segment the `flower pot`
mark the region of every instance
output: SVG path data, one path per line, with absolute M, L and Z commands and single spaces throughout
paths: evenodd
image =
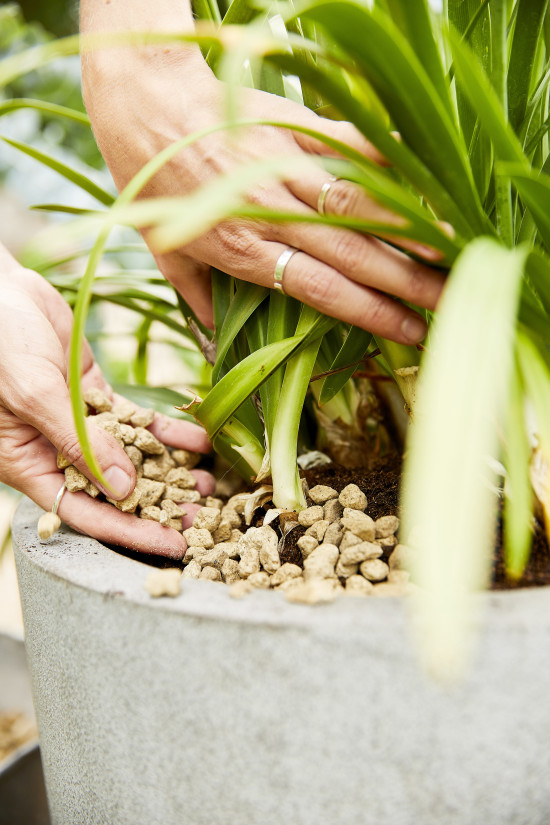
M 241 600 L 232 599 L 226 585 L 185 579 L 180 597 L 152 600 L 143 586 L 150 567 L 122 556 L 95 541 L 64 529 L 45 545 L 36 538 L 38 508 L 26 501 L 18 510 L 13 528 L 26 631 L 52 822 L 74 825 L 287 825 L 546 825 L 550 820 L 550 657 L 550 589 L 481 594 L 483 621 L 475 662 L 462 683 L 450 690 L 430 682 L 420 670 L 409 637 L 403 599 L 341 598 L 332 604 L 313 607 L 290 604 L 277 592 L 257 591 Z

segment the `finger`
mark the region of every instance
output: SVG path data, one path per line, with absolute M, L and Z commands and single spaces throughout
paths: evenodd
M 214 477 L 207 471 L 200 469 L 195 469 L 190 472 L 197 480 L 196 488 L 200 493 L 202 497 L 205 497 L 213 495 L 215 491 L 216 483 Z
M 298 198 L 316 212 L 330 214 L 400 227 L 407 226 L 408 221 L 380 204 L 366 193 L 362 187 L 348 181 L 329 177 L 327 173 L 320 169 L 287 182 L 288 189 Z M 443 253 L 436 249 L 388 232 L 379 232 L 381 237 L 430 261 L 438 261 L 444 257 Z M 316 227 L 317 234 L 327 234 L 327 227 Z
M 334 268 L 351 280 L 431 310 L 435 309 L 445 282 L 444 276 L 436 270 L 428 267 L 373 237 L 342 229 L 294 224 L 286 228 L 286 239 L 289 245 L 303 251 Z
M 354 125 L 346 121 L 334 121 L 324 118 L 317 117 L 315 122 L 307 124 L 312 128 L 324 133 L 331 138 L 349 146 L 381 166 L 389 166 L 388 162 L 382 153 L 370 142 L 364 137 Z M 342 157 L 341 153 L 316 138 L 299 132 L 294 132 L 295 140 L 304 151 L 329 157 Z
M 111 435 L 93 424 L 91 418 L 86 422 L 88 434 L 95 457 L 109 486 L 106 486 L 97 479 L 87 466 L 75 427 L 68 389 L 60 372 L 49 364 L 42 373 L 33 377 L 33 388 L 32 397 L 25 385 L 16 387 L 10 401 L 9 408 L 21 420 L 29 424 L 45 436 L 66 459 L 97 485 L 99 489 L 111 498 L 122 499 L 128 496 L 135 486 L 136 478 L 135 468 L 123 449 Z
M 417 313 L 373 288 L 351 280 L 336 269 L 300 251 L 293 255 L 285 267 L 283 285 L 286 293 L 332 317 L 338 318 L 381 336 L 403 344 L 415 344 L 423 340 L 427 331 L 427 324 Z M 269 257 L 269 263 L 265 271 L 266 282 L 271 279 L 277 259 L 287 247 L 273 242 Z
M 197 504 L 189 503 L 186 503 L 179 505 L 182 509 L 183 514 L 182 519 L 182 529 L 185 530 L 193 526 L 193 522 L 197 512 L 201 509 L 201 505 Z
M 70 493 L 65 490 L 58 508 L 58 513 L 63 522 L 79 532 L 107 543 L 116 545 L 139 552 L 177 559 L 183 558 L 187 546 L 184 537 L 177 531 L 169 527 L 164 527 L 156 522 L 122 512 L 109 503 L 95 500 L 83 492 Z M 30 479 L 26 479 L 21 486 L 21 491 L 45 510 L 50 510 L 65 479 L 63 474 L 58 472 L 47 472 Z
M 153 421 L 148 428 L 153 434 L 158 439 L 168 446 L 205 454 L 211 451 L 212 446 L 203 428 L 200 426 L 191 422 L 172 418 L 162 414 L 156 413 Z

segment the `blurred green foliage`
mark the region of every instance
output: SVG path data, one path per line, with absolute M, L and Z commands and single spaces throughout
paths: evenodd
M 54 62 L 40 69 L 23 75 L 0 91 L 0 101 L 15 98 L 34 98 L 85 111 L 80 90 L 80 75 L 78 58 L 72 60 L 64 59 Z M 104 164 L 90 129 L 65 119 L 54 118 L 46 114 L 36 114 L 36 131 L 46 137 L 48 142 L 62 147 L 88 165 L 97 168 L 102 168 Z M 0 6 L 0 58 L 48 41 L 55 38 L 40 22 L 27 22 L 19 5 L 15 3 L 7 3 Z M 35 4 L 49 6 L 49 3 Z M 53 2 L 52 6 L 62 5 Z M 0 167 L 0 179 L 3 172 Z
M 47 31 L 59 36 L 63 36 L 78 32 L 78 3 L 74 0 L 28 0 L 21 0 L 19 4 L 26 21 L 30 23 L 39 22 Z

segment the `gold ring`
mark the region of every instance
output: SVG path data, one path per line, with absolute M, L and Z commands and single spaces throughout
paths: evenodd
M 285 294 L 283 283 L 284 272 L 287 265 L 291 258 L 298 250 L 292 247 L 287 247 L 281 254 L 277 260 L 275 267 L 273 279 L 273 288 Z
M 319 193 L 317 204 L 317 211 L 319 215 L 326 215 L 325 204 L 326 198 L 331 187 L 339 178 L 335 177 L 331 177 L 330 179 L 323 184 Z

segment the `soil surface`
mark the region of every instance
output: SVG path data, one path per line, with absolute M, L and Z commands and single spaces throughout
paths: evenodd
M 329 465 L 311 470 L 305 474 L 309 484 L 326 484 L 340 490 L 348 483 L 356 483 L 367 496 L 368 502 L 367 511 L 370 516 L 375 519 L 383 515 L 392 514 L 398 515 L 401 471 L 401 460 L 395 456 L 386 460 L 378 460 L 367 470 L 351 470 L 335 465 Z M 550 549 L 544 528 L 540 521 L 535 520 L 535 529 L 530 558 L 523 576 L 519 581 L 510 580 L 506 575 L 502 542 L 502 521 L 499 517 L 492 566 L 492 590 L 498 590 L 525 587 L 550 586 Z
M 401 477 L 401 459 L 394 455 L 373 461 L 369 467 L 349 469 L 336 464 L 328 464 L 303 472 L 310 488 L 320 483 L 341 491 L 347 484 L 354 483 L 364 492 L 368 500 L 366 513 L 374 519 L 387 515 L 399 515 L 399 497 Z M 492 565 L 492 590 L 544 586 L 550 585 L 550 549 L 543 525 L 536 519 L 531 555 L 523 577 L 517 581 L 510 580 L 506 575 L 502 542 L 502 525 L 499 519 Z M 298 525 L 291 528 L 286 535 L 284 547 L 280 554 L 281 564 L 288 562 L 303 567 L 302 554 L 296 543 L 306 533 L 305 528 Z M 180 563 L 157 556 L 149 556 L 115 547 L 118 552 L 156 567 L 183 567 Z M 258 508 L 252 521 L 252 526 L 261 526 L 265 513 L 264 508 Z M 388 552 L 381 557 L 387 562 Z M 277 526 L 275 521 L 272 526 Z

